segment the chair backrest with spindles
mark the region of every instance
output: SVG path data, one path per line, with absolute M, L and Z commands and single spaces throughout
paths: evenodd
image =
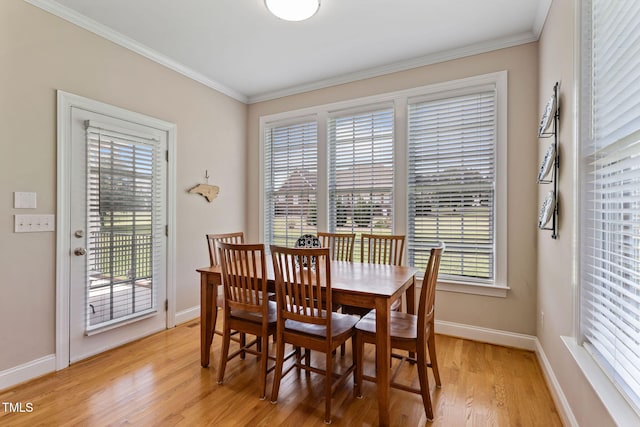
M 367 234 L 363 233 L 361 237 L 361 262 L 380 264 L 394 265 L 398 266 L 402 265 L 405 237 L 404 235 L 385 235 Z
M 441 241 L 438 246 L 431 249 L 428 263 L 425 270 L 419 302 L 418 311 L 418 330 L 425 332 L 428 326 L 433 327 L 435 308 L 435 293 L 441 257 L 446 245 Z M 426 339 L 426 334 L 418 333 L 418 341 Z
M 225 310 L 241 310 L 263 314 L 263 319 L 267 319 L 267 289 L 265 253 L 264 244 L 236 244 L 217 242 L 222 273 L 222 282 L 224 287 L 225 303 Z
M 353 261 L 353 257 L 355 238 L 355 233 L 336 233 L 318 232 L 318 237 L 320 240 L 322 247 L 330 248 L 330 260 L 347 261 Z
M 218 255 L 218 250 L 216 246 L 216 242 L 239 244 L 244 243 L 244 232 L 232 232 L 234 233 L 212 234 L 206 234 L 207 243 L 209 252 L 210 264 L 212 267 L 220 265 L 220 261 Z
M 271 250 L 275 275 L 278 310 L 278 321 L 292 320 L 317 325 L 325 325 L 329 332 L 331 329 L 331 317 L 321 307 L 331 307 L 331 282 L 329 248 L 288 248 L 272 245 Z M 313 265 L 313 268 L 304 267 Z

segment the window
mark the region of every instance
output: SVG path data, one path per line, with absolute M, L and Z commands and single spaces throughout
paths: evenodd
M 260 123 L 264 149 L 263 170 L 263 211 L 262 225 L 266 242 L 292 245 L 302 233 L 322 231 L 407 235 L 406 263 L 422 270 L 426 265 L 429 249 L 441 239 L 448 245 L 441 264 L 439 289 L 483 295 L 505 297 L 508 289 L 506 281 L 507 246 L 506 231 L 506 119 L 507 73 L 503 71 L 444 83 L 261 117 Z M 359 259 L 360 244 L 356 241 L 354 259 Z
M 631 1 L 612 2 L 601 0 L 587 1 L 583 8 L 583 25 L 582 104 L 581 137 L 580 141 L 582 214 L 580 230 L 582 254 L 580 259 L 581 319 L 581 331 L 584 345 L 594 356 L 616 385 L 638 410 L 640 404 L 640 82 L 640 3 Z
M 264 155 L 265 179 L 264 191 L 265 245 L 274 244 L 291 247 L 302 234 L 317 234 L 317 173 L 318 163 L 317 124 L 315 120 L 300 123 L 268 126 L 265 131 L 264 142 Z
M 495 87 L 471 88 L 470 93 L 453 96 L 446 94 L 419 100 L 410 100 L 408 118 L 408 219 L 408 255 L 410 264 L 420 266 L 427 264 L 430 249 L 441 240 L 446 242 L 447 249 L 442 258 L 440 269 L 440 278 L 448 277 L 457 280 L 494 281 L 494 222 L 496 127 L 496 98 Z
M 393 219 L 392 213 L 393 201 L 392 195 L 394 166 L 393 161 L 393 125 L 394 115 L 391 106 L 354 114 L 340 114 L 329 119 L 329 228 L 331 232 L 355 232 L 358 236 L 362 233 L 391 234 Z M 360 259 L 360 246 L 355 244 L 354 260 Z

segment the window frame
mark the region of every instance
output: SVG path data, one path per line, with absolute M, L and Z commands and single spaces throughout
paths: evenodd
M 266 193 L 266 166 L 265 162 L 267 157 L 266 136 L 267 131 L 274 128 L 300 125 L 303 126 L 315 122 L 316 132 L 316 160 L 317 164 L 316 189 L 316 230 L 320 228 L 318 223 L 319 211 L 319 200 L 320 190 L 319 186 L 320 176 L 319 178 L 320 160 L 319 155 L 320 151 L 318 145 L 320 140 L 318 136 L 319 135 L 320 123 L 315 115 L 306 115 L 302 116 L 290 117 L 285 120 L 271 121 L 261 122 L 260 130 L 261 144 L 261 160 L 260 164 L 261 178 L 260 205 L 260 214 L 261 218 L 260 225 L 260 234 L 267 247 L 269 253 L 268 244 L 275 244 L 268 238 L 267 233 L 270 230 L 266 223 L 265 212 L 267 200 Z M 294 204 L 299 203 L 299 195 L 294 195 Z
M 494 243 L 495 265 L 495 278 L 491 283 L 444 279 L 438 280 L 438 290 L 496 297 L 506 297 L 509 289 L 507 281 L 507 131 L 507 70 L 450 81 L 328 104 L 320 105 L 263 116 L 259 118 L 260 158 L 260 208 L 259 229 L 261 237 L 265 235 L 264 205 L 265 201 L 265 158 L 264 135 L 268 126 L 281 125 L 312 117 L 318 121 L 318 167 L 317 226 L 319 230 L 328 228 L 328 172 L 329 158 L 328 135 L 328 121 L 332 112 L 351 109 L 362 110 L 389 102 L 394 104 L 394 162 L 393 220 L 392 229 L 394 234 L 406 234 L 408 229 L 408 150 L 408 99 L 448 92 L 453 95 L 470 87 L 494 84 L 496 88 L 496 160 L 495 171 L 496 177 L 495 190 L 496 194 Z
M 593 171 L 587 171 L 587 159 L 584 148 L 584 143 L 591 143 L 592 138 L 593 108 L 593 50 L 588 41 L 592 39 L 592 1 L 575 3 L 576 20 L 575 41 L 576 52 L 575 63 L 575 98 L 576 114 L 574 153 L 575 172 L 574 177 L 574 226 L 575 244 L 573 249 L 574 261 L 573 282 L 576 289 L 575 296 L 575 323 L 573 336 L 562 338 L 563 342 L 594 391 L 600 399 L 616 424 L 623 425 L 637 425 L 640 421 L 640 406 L 624 391 L 625 385 L 618 382 L 615 373 L 587 341 L 584 324 L 583 299 L 588 291 L 583 276 L 585 274 L 586 258 L 584 251 L 587 214 L 585 206 L 587 187 L 586 180 Z

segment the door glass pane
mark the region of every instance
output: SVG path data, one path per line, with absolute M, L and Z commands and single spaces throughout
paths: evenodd
M 157 179 L 154 175 L 154 148 L 152 140 L 88 127 L 87 190 L 88 269 L 87 292 L 87 329 L 93 329 L 153 312 L 156 307 L 153 276 L 154 183 Z

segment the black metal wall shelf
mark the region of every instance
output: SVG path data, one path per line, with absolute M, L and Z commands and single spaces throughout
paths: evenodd
M 553 188 L 548 194 L 544 201 L 539 214 L 538 221 L 538 228 L 542 230 L 548 230 L 552 231 L 551 238 L 558 239 L 558 222 L 559 204 L 558 200 L 559 154 L 558 140 L 560 107 L 559 102 L 559 83 L 555 82 L 553 89 L 553 94 L 546 106 L 539 128 L 538 137 L 542 139 L 554 138 L 553 139 L 542 161 L 537 181 L 540 184 L 552 184 Z M 551 177 L 547 178 L 550 172 Z

